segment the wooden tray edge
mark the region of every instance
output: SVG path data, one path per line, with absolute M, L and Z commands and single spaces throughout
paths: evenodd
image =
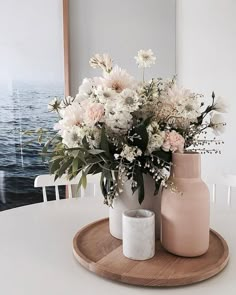
M 104 218 L 93 222 L 85 226 L 79 230 L 76 234 L 73 239 L 73 244 L 72 251 L 75 258 L 82 266 L 101 277 L 111 280 L 120 282 L 121 283 L 125 283 L 131 285 L 139 286 L 156 287 L 167 287 L 184 286 L 193 284 L 201 282 L 209 279 L 215 276 L 221 272 L 227 265 L 229 261 L 229 248 L 227 243 L 223 237 L 219 233 L 212 229 L 209 231 L 216 236 L 221 242 L 223 246 L 224 250 L 224 255 L 218 260 L 217 264 L 212 265 L 212 266 L 205 275 L 206 277 L 201 278 L 197 278 L 201 272 L 197 272 L 194 276 L 192 274 L 190 279 L 187 275 L 186 278 L 187 282 L 183 283 L 181 278 L 168 279 L 168 280 L 161 279 L 159 284 L 155 278 L 155 280 L 148 278 L 136 278 L 127 274 L 121 275 L 115 273 L 110 269 L 102 266 L 87 258 L 79 249 L 76 242 L 79 235 L 87 231 L 93 225 L 108 221 L 109 218 Z

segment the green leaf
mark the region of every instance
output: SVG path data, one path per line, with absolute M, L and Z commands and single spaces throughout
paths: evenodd
M 165 152 L 165 151 L 161 149 L 159 150 L 158 150 L 154 152 L 153 151 L 153 155 L 156 155 L 157 156 L 162 160 L 169 163 L 172 161 L 172 152 Z
M 137 183 L 137 186 L 133 187 L 132 188 L 133 195 L 138 189 L 138 200 L 140 204 L 143 202 L 144 198 L 144 185 L 142 169 L 138 166 L 136 166 L 134 172 L 133 176 L 133 180 Z
M 50 174 L 54 174 L 60 167 L 60 165 L 61 159 L 58 159 L 54 161 L 49 163 L 49 166 Z
M 87 183 L 87 178 L 85 173 L 82 169 L 82 185 L 84 189 L 86 189 Z
M 81 176 L 77 189 L 78 190 L 81 186 L 82 185 L 84 189 L 86 188 L 87 184 L 87 179 L 86 175 L 82 169 L 82 172 Z
M 151 121 L 151 120 L 153 116 L 149 117 L 142 122 L 142 124 L 146 127 L 148 127 L 150 125 Z
M 110 150 L 109 148 L 109 144 L 105 131 L 105 127 L 102 127 L 101 134 L 101 141 L 100 146 L 101 150 L 103 150 L 108 158 L 111 158 Z
M 98 149 L 92 149 L 88 150 L 88 153 L 93 155 L 97 155 L 106 152 L 104 150 Z
M 61 177 L 72 163 L 73 159 L 74 158 L 68 158 L 70 159 L 65 159 L 64 163 L 63 163 L 57 173 L 59 177 Z
M 48 162 L 52 162 L 56 160 L 60 160 L 64 159 L 64 156 L 62 155 L 56 155 L 58 156 L 53 156 L 51 160 Z
M 144 186 L 143 175 L 141 169 L 138 167 L 137 166 L 136 173 L 135 172 L 138 185 L 138 198 L 139 204 L 143 204 L 142 203 L 144 199 Z
M 129 139 L 128 141 L 130 145 L 136 146 L 142 150 L 143 151 L 145 151 L 147 147 L 149 138 L 148 133 L 146 127 L 143 122 L 134 127 L 130 130 L 129 135 L 130 137 L 134 137 L 133 140 Z
M 100 181 L 100 185 L 103 196 L 106 198 L 107 193 L 106 188 L 104 182 L 104 173 L 102 170 Z
M 157 181 L 159 182 L 155 181 L 155 188 L 154 195 L 155 197 L 158 193 L 160 188 L 161 182 L 161 180 Z
M 92 175 L 97 174 L 102 172 L 102 168 L 97 164 L 93 164 L 90 169 L 89 172 L 89 174 L 94 174 Z
M 85 135 L 83 139 L 82 138 L 82 143 L 85 149 L 88 150 L 89 148 L 89 144 Z
M 74 158 L 72 165 L 72 173 L 75 174 L 76 174 L 78 169 L 79 163 L 79 159 L 78 158 Z

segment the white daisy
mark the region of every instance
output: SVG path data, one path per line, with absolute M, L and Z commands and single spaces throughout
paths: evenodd
M 50 112 L 59 111 L 60 107 L 60 102 L 56 96 L 55 98 L 52 98 L 54 99 L 50 101 L 48 105 L 48 111 Z
M 81 132 L 80 127 L 76 126 L 73 126 L 73 127 L 65 129 L 64 130 L 62 133 L 62 143 L 66 145 L 69 148 L 73 148 L 78 147 L 80 143 L 82 138 L 81 137 Z
M 120 99 L 118 99 L 118 107 L 121 109 L 128 110 L 126 111 L 133 112 L 139 109 L 139 106 L 142 104 L 139 98 L 139 97 L 136 92 L 130 89 L 124 89 L 120 94 Z
M 110 100 L 114 99 L 114 97 L 118 94 L 115 91 L 109 88 L 105 88 L 101 86 L 98 86 L 95 90 L 94 92 L 97 97 L 99 102 L 101 103 L 105 103 Z
M 155 64 L 156 58 L 154 55 L 153 51 L 150 49 L 146 50 L 139 50 L 137 56 L 135 56 L 136 63 L 137 63 L 139 68 L 145 68 L 149 67 L 153 64 Z

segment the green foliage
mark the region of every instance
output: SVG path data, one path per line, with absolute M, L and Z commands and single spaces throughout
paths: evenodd
M 130 130 L 128 138 L 130 138 L 128 142 L 129 142 L 129 144 L 137 147 L 143 151 L 143 152 L 146 150 L 148 143 L 149 138 L 147 130 L 147 126 L 150 124 L 151 118 L 151 117 L 143 121 L 139 124 L 135 126 Z
M 101 141 L 98 149 L 90 145 L 86 137 L 84 137 L 80 146 L 73 148 L 69 148 L 64 145 L 60 136 L 57 135 L 48 139 L 45 131 L 41 129 L 37 131 L 38 140 L 41 144 L 43 139 L 45 139 L 41 154 L 44 159 L 48 158 L 50 173 L 55 175 L 55 179 L 60 178 L 63 174 L 67 174 L 69 181 L 81 173 L 77 189 L 81 187 L 86 188 L 87 182 L 87 175 L 101 173 L 100 185 L 104 198 L 104 203 L 111 206 L 114 198 L 119 195 L 119 189 L 118 180 L 120 171 L 119 170 L 120 160 L 114 159 L 114 153 L 120 153 L 122 149 L 122 144 L 121 146 L 111 143 L 104 127 L 101 125 Z M 147 128 L 150 123 L 152 118 L 150 117 L 134 126 L 129 132 L 128 141 L 128 145 L 137 147 L 143 151 L 142 155 L 138 157 L 135 161 L 131 162 L 123 158 L 122 163 L 127 173 L 129 167 L 130 174 L 126 174 L 136 185 L 132 186 L 133 193 L 138 192 L 138 200 L 141 205 L 145 195 L 143 174 L 148 174 L 154 176 L 150 169 L 144 165 L 149 162 L 161 169 L 164 167 L 168 169 L 172 156 L 171 152 L 166 152 L 162 150 L 155 151 L 151 156 L 145 153 L 149 139 L 148 136 Z M 156 193 L 158 192 L 161 181 L 156 181 Z M 26 133 L 32 135 L 31 131 Z

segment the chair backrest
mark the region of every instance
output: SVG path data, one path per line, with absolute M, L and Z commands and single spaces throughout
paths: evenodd
M 64 175 L 55 181 L 54 180 L 55 175 L 51 175 L 47 174 L 48 175 L 40 175 L 36 177 L 34 183 L 34 187 L 38 187 L 42 188 L 43 196 L 43 200 L 45 203 L 48 199 L 47 198 L 47 193 L 46 188 L 49 187 L 55 187 L 55 192 L 56 200 L 60 200 L 59 190 L 59 186 L 66 186 L 68 194 L 68 198 L 73 198 L 71 197 L 78 196 L 83 197 L 87 195 L 92 196 L 101 196 L 99 181 L 99 175 L 91 175 L 87 176 L 87 187 L 85 190 L 81 187 L 79 191 L 77 191 L 77 186 L 80 180 L 80 174 L 71 180 L 68 180 L 67 175 Z
M 60 198 L 59 193 L 59 186 L 67 186 L 68 197 L 71 198 L 75 196 L 86 197 L 84 196 L 94 197 L 98 197 L 102 196 L 100 188 L 100 175 L 91 175 L 87 176 L 87 187 L 85 190 L 81 187 L 79 191 L 77 191 L 77 186 L 80 179 L 80 175 L 69 181 L 66 175 L 64 175 L 60 178 L 54 181 L 54 175 L 40 175 L 35 178 L 34 187 L 41 187 L 43 192 L 43 199 L 45 203 L 47 200 L 47 196 L 46 187 L 55 187 L 55 195 L 57 200 L 61 199 Z M 218 192 L 222 191 L 222 195 L 227 195 L 227 205 L 230 206 L 232 197 L 232 188 L 236 186 L 236 175 L 227 174 L 229 175 L 224 175 L 220 177 L 208 177 L 205 181 L 208 185 L 211 195 L 211 199 L 212 203 L 216 204 L 217 200 L 216 196 Z M 227 188 L 227 194 L 223 189 Z
M 212 202 L 215 203 L 217 202 L 217 197 L 216 199 L 217 192 L 228 197 L 224 199 L 226 200 L 227 198 L 227 205 L 229 206 L 231 205 L 232 197 L 232 188 L 235 187 L 236 187 L 236 175 L 230 174 L 226 174 L 218 177 L 210 177 L 205 180 L 210 190 L 212 198 Z M 224 190 L 227 189 L 227 192 Z

